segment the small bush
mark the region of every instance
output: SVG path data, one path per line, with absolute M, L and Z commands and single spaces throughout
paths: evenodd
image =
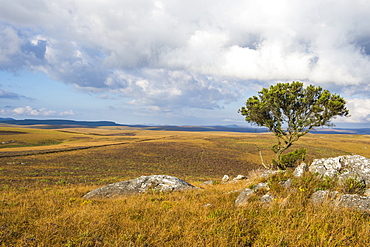
M 347 178 L 340 180 L 339 185 L 339 190 L 345 193 L 354 194 L 363 194 L 366 187 L 366 185 L 364 181 L 359 179 L 355 177 L 350 177 L 348 178 Z
M 305 160 L 306 153 L 306 149 L 304 148 L 300 149 L 297 149 L 292 152 L 286 154 L 281 156 L 281 163 L 285 165 L 287 167 L 294 167 L 298 160 L 299 161 L 301 162 Z
M 315 189 L 315 191 L 322 190 L 326 190 L 330 189 L 331 190 L 335 187 L 337 183 L 336 179 L 334 179 L 328 176 L 324 176 L 319 182 Z M 316 173 L 315 176 L 318 176 Z

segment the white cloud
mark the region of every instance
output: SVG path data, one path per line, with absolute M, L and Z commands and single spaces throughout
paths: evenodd
M 216 79 L 210 76 L 206 76 L 195 73 L 191 73 L 184 71 L 172 71 L 161 69 L 145 69 L 135 77 L 121 72 L 115 74 L 115 81 L 119 82 L 123 82 L 120 88 L 117 84 L 116 89 L 110 92 L 128 95 L 134 99 L 129 104 L 155 106 L 163 110 L 172 109 L 176 109 L 186 107 L 194 108 L 213 109 L 221 107 L 217 104 L 221 101 L 230 102 L 235 100 L 240 96 L 240 92 L 234 88 L 236 83 L 234 80 L 229 80 L 228 83 L 221 83 Z
M 22 115 L 39 116 L 47 116 L 54 115 L 57 113 L 54 111 L 48 110 L 44 108 L 38 109 L 33 109 L 29 106 L 25 106 L 27 107 L 21 107 L 17 108 L 12 111 L 15 115 Z
M 34 109 L 30 106 L 26 106 L 24 107 L 20 107 L 13 109 L 8 108 L 0 110 L 0 114 L 3 115 L 10 115 L 17 116 L 15 115 L 24 116 L 66 116 L 75 115 L 74 111 L 70 110 L 69 111 L 59 112 L 59 113 L 55 111 L 46 109 L 47 108 Z
M 346 118 L 342 118 L 343 123 L 344 122 L 351 123 L 365 123 L 370 122 L 370 99 L 366 99 L 354 98 L 356 99 L 351 99 L 347 100 L 347 108 L 349 109 L 350 113 L 350 117 Z
M 182 108 L 216 109 L 239 98 L 259 81 L 264 85 L 278 81 L 300 80 L 336 89 L 339 93 L 344 92 L 350 97 L 354 95 L 370 95 L 370 40 L 370 14 L 370 2 L 361 0 L 347 1 L 314 0 L 310 1 L 238 0 L 232 2 L 224 0 L 187 1 L 179 0 L 114 0 L 44 1 L 0 0 L 0 69 L 14 71 L 22 69 L 43 71 L 54 79 L 93 93 L 116 93 L 139 105 L 151 107 L 157 110 L 175 110 Z M 364 106 L 358 106 L 363 112 L 368 109 Z M 356 119 L 356 111 L 351 115 Z
M 62 116 L 71 116 L 77 114 L 72 110 L 67 110 L 69 111 L 60 112 L 59 115 Z

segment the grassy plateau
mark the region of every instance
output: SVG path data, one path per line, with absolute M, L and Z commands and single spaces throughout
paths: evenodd
M 257 175 L 262 167 L 258 149 L 262 152 L 265 163 L 275 156 L 270 147 L 277 142 L 271 133 L 196 132 L 154 131 L 123 127 L 45 129 L 43 125 L 34 128 L 2 125 L 0 129 L 0 246 L 196 246 L 370 246 L 370 213 L 329 207 L 314 207 L 309 200 L 310 194 L 320 188 L 331 188 L 330 181 L 322 181 L 309 174 L 292 180 L 297 190 L 295 194 L 277 184 L 290 176 L 291 172 L 266 179 L 276 200 L 268 206 L 252 200 L 246 207 L 234 207 L 234 201 L 240 192 L 234 192 L 262 181 Z M 146 175 L 164 174 L 177 177 L 201 188 L 197 190 L 169 193 L 149 193 L 115 199 L 85 200 L 81 197 L 91 190 L 107 184 Z M 370 135 L 308 134 L 294 144 L 292 148 L 307 148 L 306 162 L 311 163 L 313 159 L 351 154 L 357 154 L 370 158 Z M 220 181 L 224 174 L 234 177 L 240 174 L 246 175 L 250 178 L 243 182 L 202 186 L 202 182 L 209 180 Z

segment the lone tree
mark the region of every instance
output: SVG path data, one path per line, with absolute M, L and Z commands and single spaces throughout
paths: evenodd
M 238 112 L 245 117 L 247 122 L 266 127 L 277 137 L 278 143 L 271 148 L 277 154 L 272 163 L 280 169 L 285 169 L 297 161 L 299 155 L 304 156 L 306 151 L 305 149 L 297 150 L 286 155 L 282 155 L 292 144 L 315 127 L 324 126 L 334 126 L 330 121 L 334 116 L 346 116 L 350 113 L 345 106 L 346 102 L 340 95 L 332 94 L 327 90 L 323 90 L 322 87 L 310 85 L 305 88 L 302 82 L 294 81 L 290 83 L 280 83 L 273 85 L 269 89 L 265 88 L 258 92 L 258 96 L 250 97 L 246 102 L 246 106 L 241 108 Z

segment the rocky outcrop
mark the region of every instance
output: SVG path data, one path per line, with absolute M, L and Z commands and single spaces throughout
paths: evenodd
M 311 196 L 311 202 L 315 205 L 320 205 L 325 202 L 332 201 L 337 198 L 338 194 L 341 194 L 337 191 L 321 190 L 314 192 Z
M 368 196 L 362 196 L 355 194 L 343 194 L 337 191 L 321 190 L 312 194 L 311 198 L 311 202 L 315 205 L 319 205 L 325 203 L 327 203 L 331 205 L 336 207 L 340 207 L 351 208 L 363 211 L 370 211 L 370 197 Z
M 321 159 L 315 159 L 309 167 L 309 171 L 314 174 L 317 174 L 323 177 L 327 176 L 333 178 L 338 178 L 339 180 L 354 179 L 365 182 L 366 187 L 370 188 L 370 159 L 364 157 L 359 155 L 347 155 L 333 158 Z
M 301 163 L 300 165 L 296 167 L 293 173 L 293 176 L 297 177 L 301 177 L 304 173 L 304 172 L 308 171 L 308 165 L 305 163 Z
M 178 178 L 170 176 L 164 175 L 152 175 L 150 176 L 142 176 L 138 178 L 133 179 L 115 183 L 104 186 L 91 191 L 86 194 L 83 198 L 87 199 L 106 198 L 112 198 L 121 196 L 138 194 L 150 191 L 169 192 L 197 188 L 192 185 Z
M 370 159 L 357 155 L 349 155 L 332 158 L 322 159 L 316 159 L 308 168 L 307 164 L 303 163 L 296 168 L 293 173 L 293 177 L 278 183 L 290 194 L 305 191 L 307 191 L 303 188 L 298 188 L 294 187 L 294 180 L 298 181 L 306 172 L 310 172 L 323 178 L 328 177 L 333 178 L 332 182 L 336 184 L 337 188 L 340 188 L 342 192 L 326 190 L 320 190 L 313 193 L 310 198 L 311 202 L 315 205 L 321 205 L 332 206 L 342 208 L 350 208 L 370 212 Z M 235 206 L 246 206 L 250 200 L 258 200 L 265 204 L 271 203 L 273 201 L 285 201 L 290 195 L 285 198 L 275 199 L 272 195 L 269 187 L 267 183 L 261 183 L 243 190 L 235 200 Z M 269 170 L 259 175 L 263 179 L 269 181 L 269 179 L 282 171 L 273 171 Z

